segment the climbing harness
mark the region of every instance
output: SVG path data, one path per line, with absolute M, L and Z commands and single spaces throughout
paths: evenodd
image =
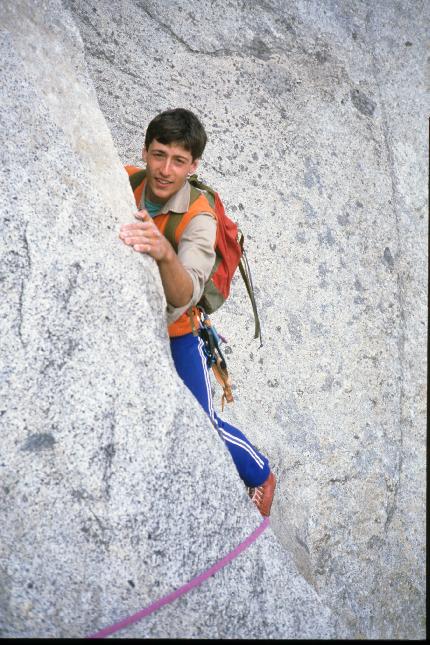
M 227 342 L 225 338 L 217 332 L 215 327 L 203 308 L 199 307 L 200 315 L 200 321 L 197 333 L 204 343 L 203 352 L 206 357 L 208 368 L 212 368 L 214 374 L 217 380 L 223 389 L 221 403 L 222 411 L 224 408 L 224 402 L 228 403 L 233 402 L 232 386 L 230 377 L 228 373 L 226 361 L 220 347 L 220 342 Z
M 269 524 L 269 519 L 267 516 L 256 529 L 242 542 L 229 553 L 209 568 L 178 589 L 166 595 L 132 615 L 108 627 L 101 629 L 85 638 L 92 639 L 104 638 L 118 631 L 135 623 L 166 605 L 172 602 L 192 589 L 198 586 L 232 561 L 245 550 L 262 534 Z

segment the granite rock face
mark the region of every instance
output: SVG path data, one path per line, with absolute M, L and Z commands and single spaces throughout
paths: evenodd
M 156 266 L 146 257 L 137 257 L 117 241 L 118 225 L 131 220 L 134 205 L 121 164 L 139 162 L 147 122 L 160 110 L 181 105 L 197 111 L 210 136 L 199 174 L 220 191 L 230 213 L 245 233 L 263 329 L 263 346 L 253 339 L 252 311 L 239 275 L 234 281 L 231 298 L 213 320 L 228 342 L 225 351 L 235 386 L 235 403 L 224 411 L 269 457 L 279 481 L 270 528 L 232 564 L 193 592 L 118 635 L 135 637 L 304 638 L 423 638 L 425 634 L 425 469 L 427 270 L 427 199 L 425 191 L 428 93 L 425 76 L 430 8 L 427 2 L 290 1 L 272 0 L 253 3 L 142 0 L 108 4 L 99 0 L 2 3 L 2 241 L 2 389 L 0 619 L 3 636 L 82 636 L 126 616 L 188 581 L 241 542 L 259 523 L 226 452 L 203 413 L 175 375 L 163 321 L 164 300 Z
M 82 40 L 69 12 L 55 0 L 43 3 L 14 2 L 1 4 L 2 123 L 2 279 L 1 430 L 0 481 L 0 632 L 2 637 L 83 638 L 132 614 L 185 584 L 233 550 L 261 524 L 261 518 L 245 492 L 228 453 L 200 407 L 180 381 L 171 361 L 164 315 L 165 303 L 157 268 L 151 258 L 136 255 L 118 240 L 118 225 L 131 219 L 135 209 L 128 180 L 99 107 L 86 65 Z M 298 571 L 296 565 L 269 527 L 248 549 L 206 583 L 144 620 L 116 633 L 120 637 L 282 638 L 332 636 L 339 631 L 338 621 Z
M 237 399 L 224 415 L 242 427 L 271 460 L 280 483 L 271 525 L 309 582 L 314 585 L 321 597 L 347 621 L 354 633 L 370 638 L 423 637 L 425 609 L 425 466 L 427 259 L 426 145 L 428 134 L 428 82 L 425 77 L 429 31 L 428 2 L 275 1 L 249 3 L 145 0 L 121 3 L 121 9 L 111 13 L 103 3 L 69 2 L 85 44 L 87 59 L 101 106 L 122 160 L 138 162 L 145 127 L 156 111 L 180 105 L 195 109 L 207 127 L 209 140 L 200 175 L 220 191 L 232 214 L 244 231 L 262 318 L 264 347 L 252 340 L 253 315 L 239 276 L 230 299 L 214 320 L 229 342 L 227 351 Z

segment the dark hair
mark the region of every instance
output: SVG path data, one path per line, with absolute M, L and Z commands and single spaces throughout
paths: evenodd
M 207 136 L 204 128 L 202 124 L 195 114 L 188 110 L 183 108 L 175 108 L 163 112 L 157 115 L 150 123 L 147 129 L 145 137 L 145 147 L 148 151 L 149 146 L 154 139 L 165 145 L 175 143 L 180 145 L 191 153 L 193 160 L 198 159 L 202 156 L 207 140 Z

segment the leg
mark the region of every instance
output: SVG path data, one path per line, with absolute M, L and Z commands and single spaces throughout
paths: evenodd
M 172 355 L 178 374 L 202 406 L 223 439 L 229 451 L 241 478 L 247 487 L 259 487 L 268 479 L 270 472 L 268 459 L 258 451 L 255 448 L 241 431 L 219 418 L 214 409 L 210 383 L 210 379 L 205 357 L 202 350 L 203 342 L 198 336 L 186 335 L 170 339 Z

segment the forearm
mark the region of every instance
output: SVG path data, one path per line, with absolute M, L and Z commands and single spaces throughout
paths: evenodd
M 168 240 L 160 232 L 146 211 L 142 210 L 135 215 L 141 222 L 121 225 L 120 238 L 126 244 L 132 246 L 135 251 L 151 255 L 157 263 L 168 307 L 168 318 L 177 319 L 190 304 L 197 302 L 203 291 L 204 285 L 209 276 L 215 260 L 215 252 L 214 248 L 216 233 L 216 222 L 211 214 L 203 213 L 196 216 L 188 225 L 182 235 L 177 254 Z
M 164 291 L 167 303 L 175 307 L 181 307 L 187 304 L 193 296 L 193 282 L 188 272 L 181 263 L 173 249 L 169 243 L 170 249 L 164 258 L 157 262 Z
M 215 251 L 216 227 L 216 221 L 210 214 L 202 213 L 191 220 L 182 235 L 178 248 L 178 258 L 181 265 L 187 272 L 192 281 L 193 287 L 193 293 L 191 299 L 186 301 L 181 307 L 175 307 L 169 303 L 167 309 L 167 318 L 168 324 L 178 319 L 188 308 L 199 301 L 211 272 L 216 258 Z
M 193 295 L 194 287 L 192 279 L 178 257 L 170 243 L 160 232 L 146 211 L 142 209 L 135 216 L 142 221 L 138 223 L 123 225 L 120 230 L 120 237 L 125 244 L 133 246 L 135 251 L 151 255 L 157 263 L 167 303 L 176 308 L 186 305 Z

